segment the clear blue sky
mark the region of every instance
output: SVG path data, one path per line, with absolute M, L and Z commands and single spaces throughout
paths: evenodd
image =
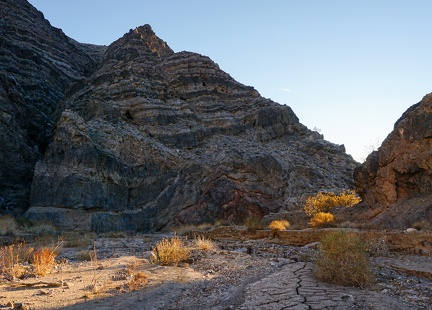
M 369 154 L 369 147 L 384 139 L 391 131 L 395 122 L 408 107 L 417 102 L 426 94 L 432 91 L 432 56 L 431 23 L 432 1 L 366 0 L 361 1 L 337 0 L 220 0 L 216 1 L 194 0 L 124 0 L 120 1 L 102 0 L 30 0 L 33 5 L 43 13 L 53 26 L 60 28 L 69 36 L 81 42 L 107 45 L 139 25 L 150 24 L 157 35 L 165 41 L 176 52 L 186 50 L 209 56 L 225 71 L 241 83 L 255 87 L 261 95 L 282 104 L 288 104 L 304 124 L 311 129 L 318 128 L 328 141 L 346 146 L 347 152 L 360 162 Z

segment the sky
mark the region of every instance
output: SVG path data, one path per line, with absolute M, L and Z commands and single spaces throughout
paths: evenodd
M 186 51 L 196 52 L 208 56 L 235 79 L 258 90 L 262 96 L 290 106 L 303 124 L 320 132 L 326 140 L 338 144 L 344 144 L 347 152 L 360 162 L 385 139 L 402 113 L 428 93 L 432 92 L 432 47 L 430 14 L 432 10 L 432 0 L 364 0 L 360 1 L 340 0 L 220 0 L 216 1 L 180 0 L 29 0 L 31 4 L 41 11 L 54 27 L 61 28 L 65 34 L 79 42 L 108 45 L 130 30 L 145 24 L 150 24 L 158 37 L 165 41 L 175 52 Z

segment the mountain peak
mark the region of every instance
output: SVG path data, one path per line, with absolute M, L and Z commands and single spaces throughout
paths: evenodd
M 146 24 L 132 29 L 121 38 L 110 45 L 107 51 L 107 56 L 110 58 L 115 58 L 119 60 L 129 60 L 137 57 L 150 56 L 155 56 L 160 57 L 173 54 L 174 52 L 168 45 L 166 42 L 157 37 L 153 30 L 149 24 Z

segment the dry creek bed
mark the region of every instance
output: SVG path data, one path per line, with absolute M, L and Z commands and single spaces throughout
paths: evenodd
M 0 309 L 412 309 L 432 309 L 432 257 L 391 253 L 383 257 L 373 257 L 371 261 L 377 282 L 371 288 L 365 289 L 338 286 L 318 281 L 313 276 L 314 265 L 311 261 L 316 254 L 316 250 L 310 246 L 298 247 L 271 243 L 267 240 L 241 241 L 217 241 L 218 250 L 209 252 L 195 251 L 192 260 L 175 267 L 154 265 L 149 262 L 151 249 L 163 235 L 146 235 L 141 237 L 119 238 L 98 238 L 95 242 L 97 261 L 83 262 L 76 259 L 79 248 L 63 248 L 58 263 L 52 272 L 45 277 L 5 280 L 0 283 Z M 146 282 L 131 284 L 135 275 L 141 271 L 147 276 Z

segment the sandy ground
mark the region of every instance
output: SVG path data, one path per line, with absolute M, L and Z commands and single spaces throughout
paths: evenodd
M 277 309 L 432 309 L 432 256 L 403 255 L 394 253 L 371 259 L 377 280 L 375 285 L 367 290 L 327 284 L 317 281 L 313 275 L 314 265 L 311 261 L 316 251 L 308 247 L 298 247 L 271 244 L 265 240 L 253 241 L 217 241 L 218 249 L 214 251 L 194 251 L 193 259 L 176 267 L 150 264 L 150 249 L 164 236 L 157 235 L 127 238 L 98 238 L 94 244 L 97 254 L 97 260 L 83 262 L 76 259 L 81 248 L 63 248 L 54 269 L 44 277 L 4 280 L 0 284 L 0 309 Z

